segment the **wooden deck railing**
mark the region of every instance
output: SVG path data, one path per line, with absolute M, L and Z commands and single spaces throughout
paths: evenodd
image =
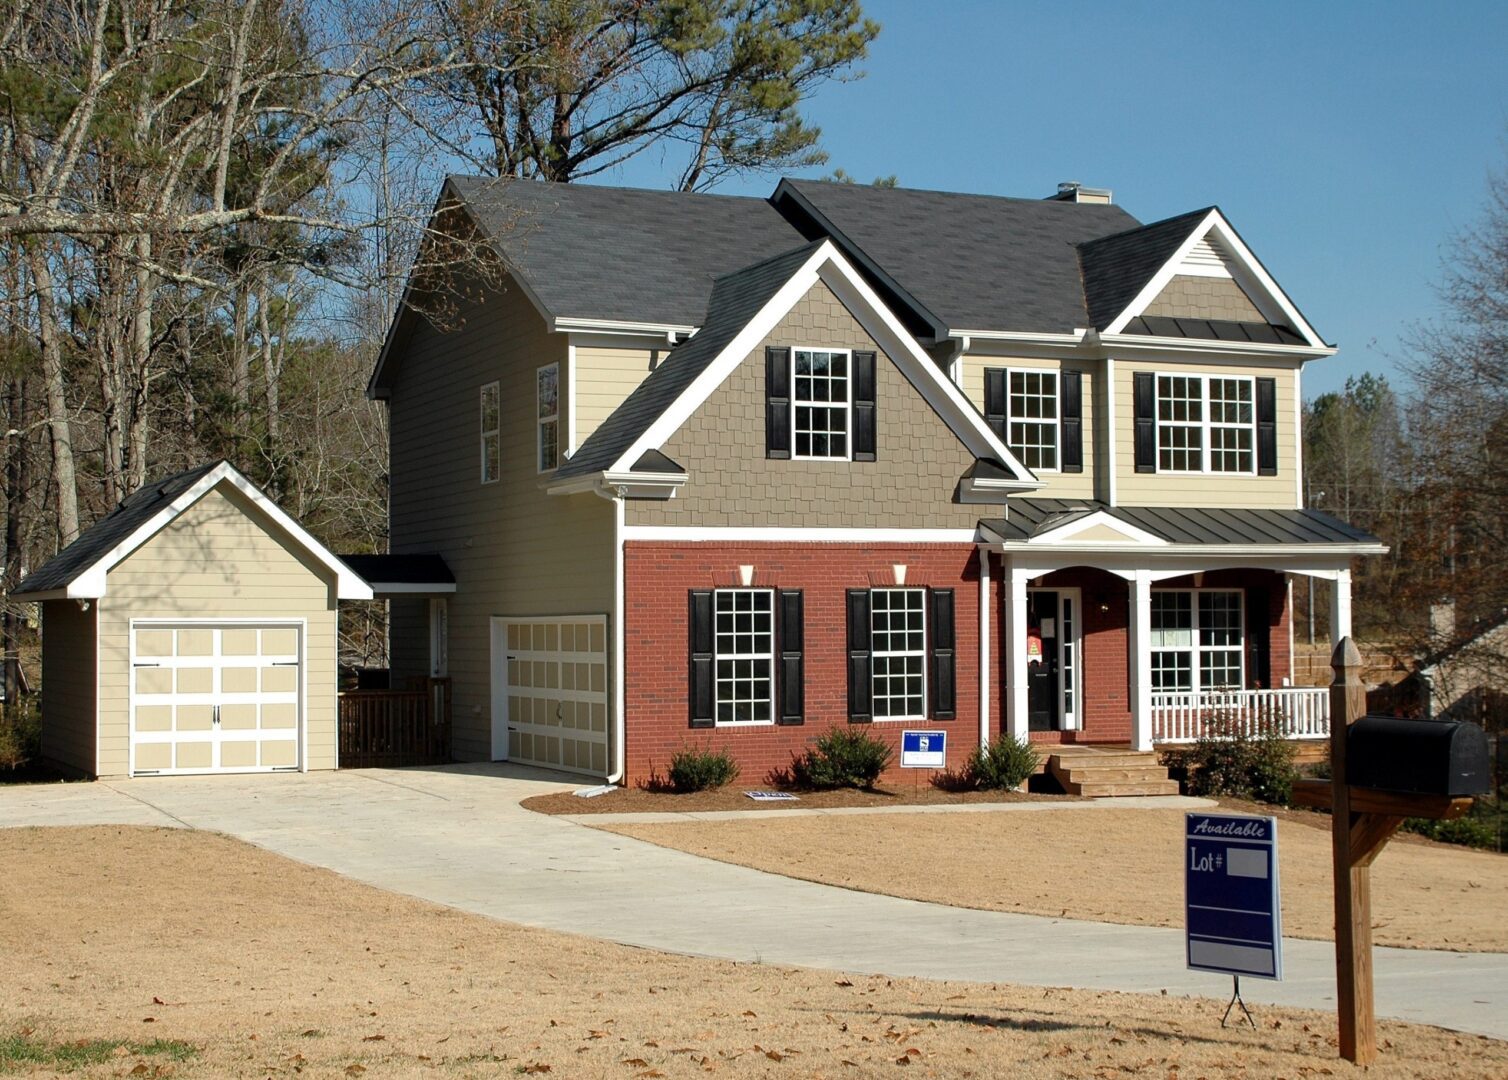
M 1153 698 L 1153 743 L 1191 743 L 1210 731 L 1255 735 L 1271 730 L 1284 739 L 1297 740 L 1323 739 L 1329 736 L 1329 694 L 1325 688 L 1296 687 L 1258 690 L 1227 690 L 1198 693 L 1154 693 Z
M 339 765 L 343 768 L 393 767 L 447 763 L 450 759 L 450 680 L 446 678 L 424 678 L 411 680 L 408 690 L 358 690 L 339 694 Z

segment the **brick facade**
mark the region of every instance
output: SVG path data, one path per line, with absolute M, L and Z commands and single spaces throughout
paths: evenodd
M 959 768 L 978 741 L 978 560 L 971 544 L 727 543 L 680 543 L 628 541 L 625 546 L 626 632 L 627 783 L 636 784 L 665 771 L 672 753 L 684 746 L 726 749 L 739 761 L 743 783 L 762 783 L 772 771 L 784 769 L 827 728 L 847 725 L 846 589 L 894 586 L 893 564 L 905 564 L 907 587 L 952 588 L 955 601 L 957 719 L 944 722 L 873 722 L 864 729 L 893 743 L 898 760 L 901 729 L 947 729 L 949 767 Z M 802 590 L 804 605 L 805 723 L 799 726 L 689 728 L 688 697 L 688 590 L 740 587 L 739 566 L 754 566 L 753 586 Z
M 899 755 L 900 730 L 934 728 L 949 731 L 948 766 L 959 769 L 978 740 L 978 557 L 972 544 L 720 543 L 629 541 L 625 546 L 627 601 L 626 663 L 627 783 L 638 784 L 666 771 L 671 754 L 685 746 L 727 749 L 738 762 L 744 783 L 763 783 L 832 726 L 847 725 L 846 589 L 894 586 L 893 564 L 906 565 L 906 586 L 954 589 L 955 607 L 957 719 L 943 722 L 874 722 L 865 729 L 890 741 Z M 754 566 L 753 587 L 802 590 L 804 602 L 805 723 L 797 726 L 690 728 L 688 701 L 688 590 L 741 587 L 739 566 Z M 1081 589 L 1083 650 L 1082 731 L 1033 733 L 1031 741 L 1049 744 L 1066 742 L 1129 743 L 1133 734 L 1128 646 L 1129 586 L 1125 579 L 1087 566 L 1046 574 L 1039 587 Z M 1202 588 L 1264 589 L 1267 595 L 1271 686 L 1282 686 L 1291 669 L 1286 585 L 1283 574 L 1264 570 L 1224 570 L 1204 574 Z M 990 729 L 1003 732 L 1007 660 L 1002 633 L 1003 576 L 996 556 L 992 570 Z M 1157 587 L 1193 588 L 1192 577 L 1159 582 Z

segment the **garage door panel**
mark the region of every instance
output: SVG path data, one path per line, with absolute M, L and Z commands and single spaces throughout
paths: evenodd
M 494 669 L 507 678 L 506 694 L 495 698 L 498 710 L 506 710 L 508 755 L 510 759 L 574 771 L 605 773 L 607 760 L 607 669 L 605 621 L 600 615 L 573 618 L 506 620 L 506 629 L 495 638 L 497 645 L 508 649 L 506 658 L 499 657 Z
M 299 629 L 287 626 L 218 626 L 208 621 L 198 625 L 132 627 L 134 656 L 131 738 L 132 772 L 174 772 L 261 771 L 277 768 L 298 768 L 300 758 L 299 701 Z

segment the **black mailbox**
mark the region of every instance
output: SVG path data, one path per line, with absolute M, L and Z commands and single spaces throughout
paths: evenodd
M 1357 720 L 1347 731 L 1346 765 L 1347 781 L 1351 786 L 1452 797 L 1477 795 L 1491 791 L 1491 775 L 1486 737 L 1482 729 L 1470 723 L 1414 720 L 1368 715 Z

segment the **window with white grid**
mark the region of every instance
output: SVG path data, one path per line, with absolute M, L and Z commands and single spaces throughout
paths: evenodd
M 1244 687 L 1244 626 L 1241 591 L 1212 590 L 1152 590 L 1150 648 L 1153 692 L 1197 692 Z
M 559 366 L 557 362 L 537 369 L 537 468 L 541 473 L 558 467 L 559 445 L 558 435 L 559 425 Z
M 716 591 L 714 595 L 714 627 L 716 717 L 718 724 L 760 724 L 772 722 L 773 658 L 774 642 L 772 592 L 768 590 L 736 589 Z
M 1011 370 L 1009 374 L 1008 407 L 1008 446 L 1029 469 L 1058 469 L 1058 374 L 1051 371 Z
M 1209 467 L 1211 472 L 1248 473 L 1253 472 L 1255 420 L 1253 397 L 1254 385 L 1251 379 L 1231 378 L 1210 378 L 1208 382 L 1209 416 Z
M 871 591 L 871 617 L 872 689 L 873 715 L 876 720 L 889 719 L 921 720 L 925 718 L 925 678 L 926 656 L 925 589 L 878 589 Z
M 793 392 L 792 401 L 793 457 L 812 459 L 847 459 L 849 455 L 850 355 L 846 350 L 798 350 L 793 350 Z
M 1160 471 L 1203 471 L 1203 436 L 1204 432 L 1203 379 L 1197 376 L 1157 376 L 1158 443 L 1158 466 Z

